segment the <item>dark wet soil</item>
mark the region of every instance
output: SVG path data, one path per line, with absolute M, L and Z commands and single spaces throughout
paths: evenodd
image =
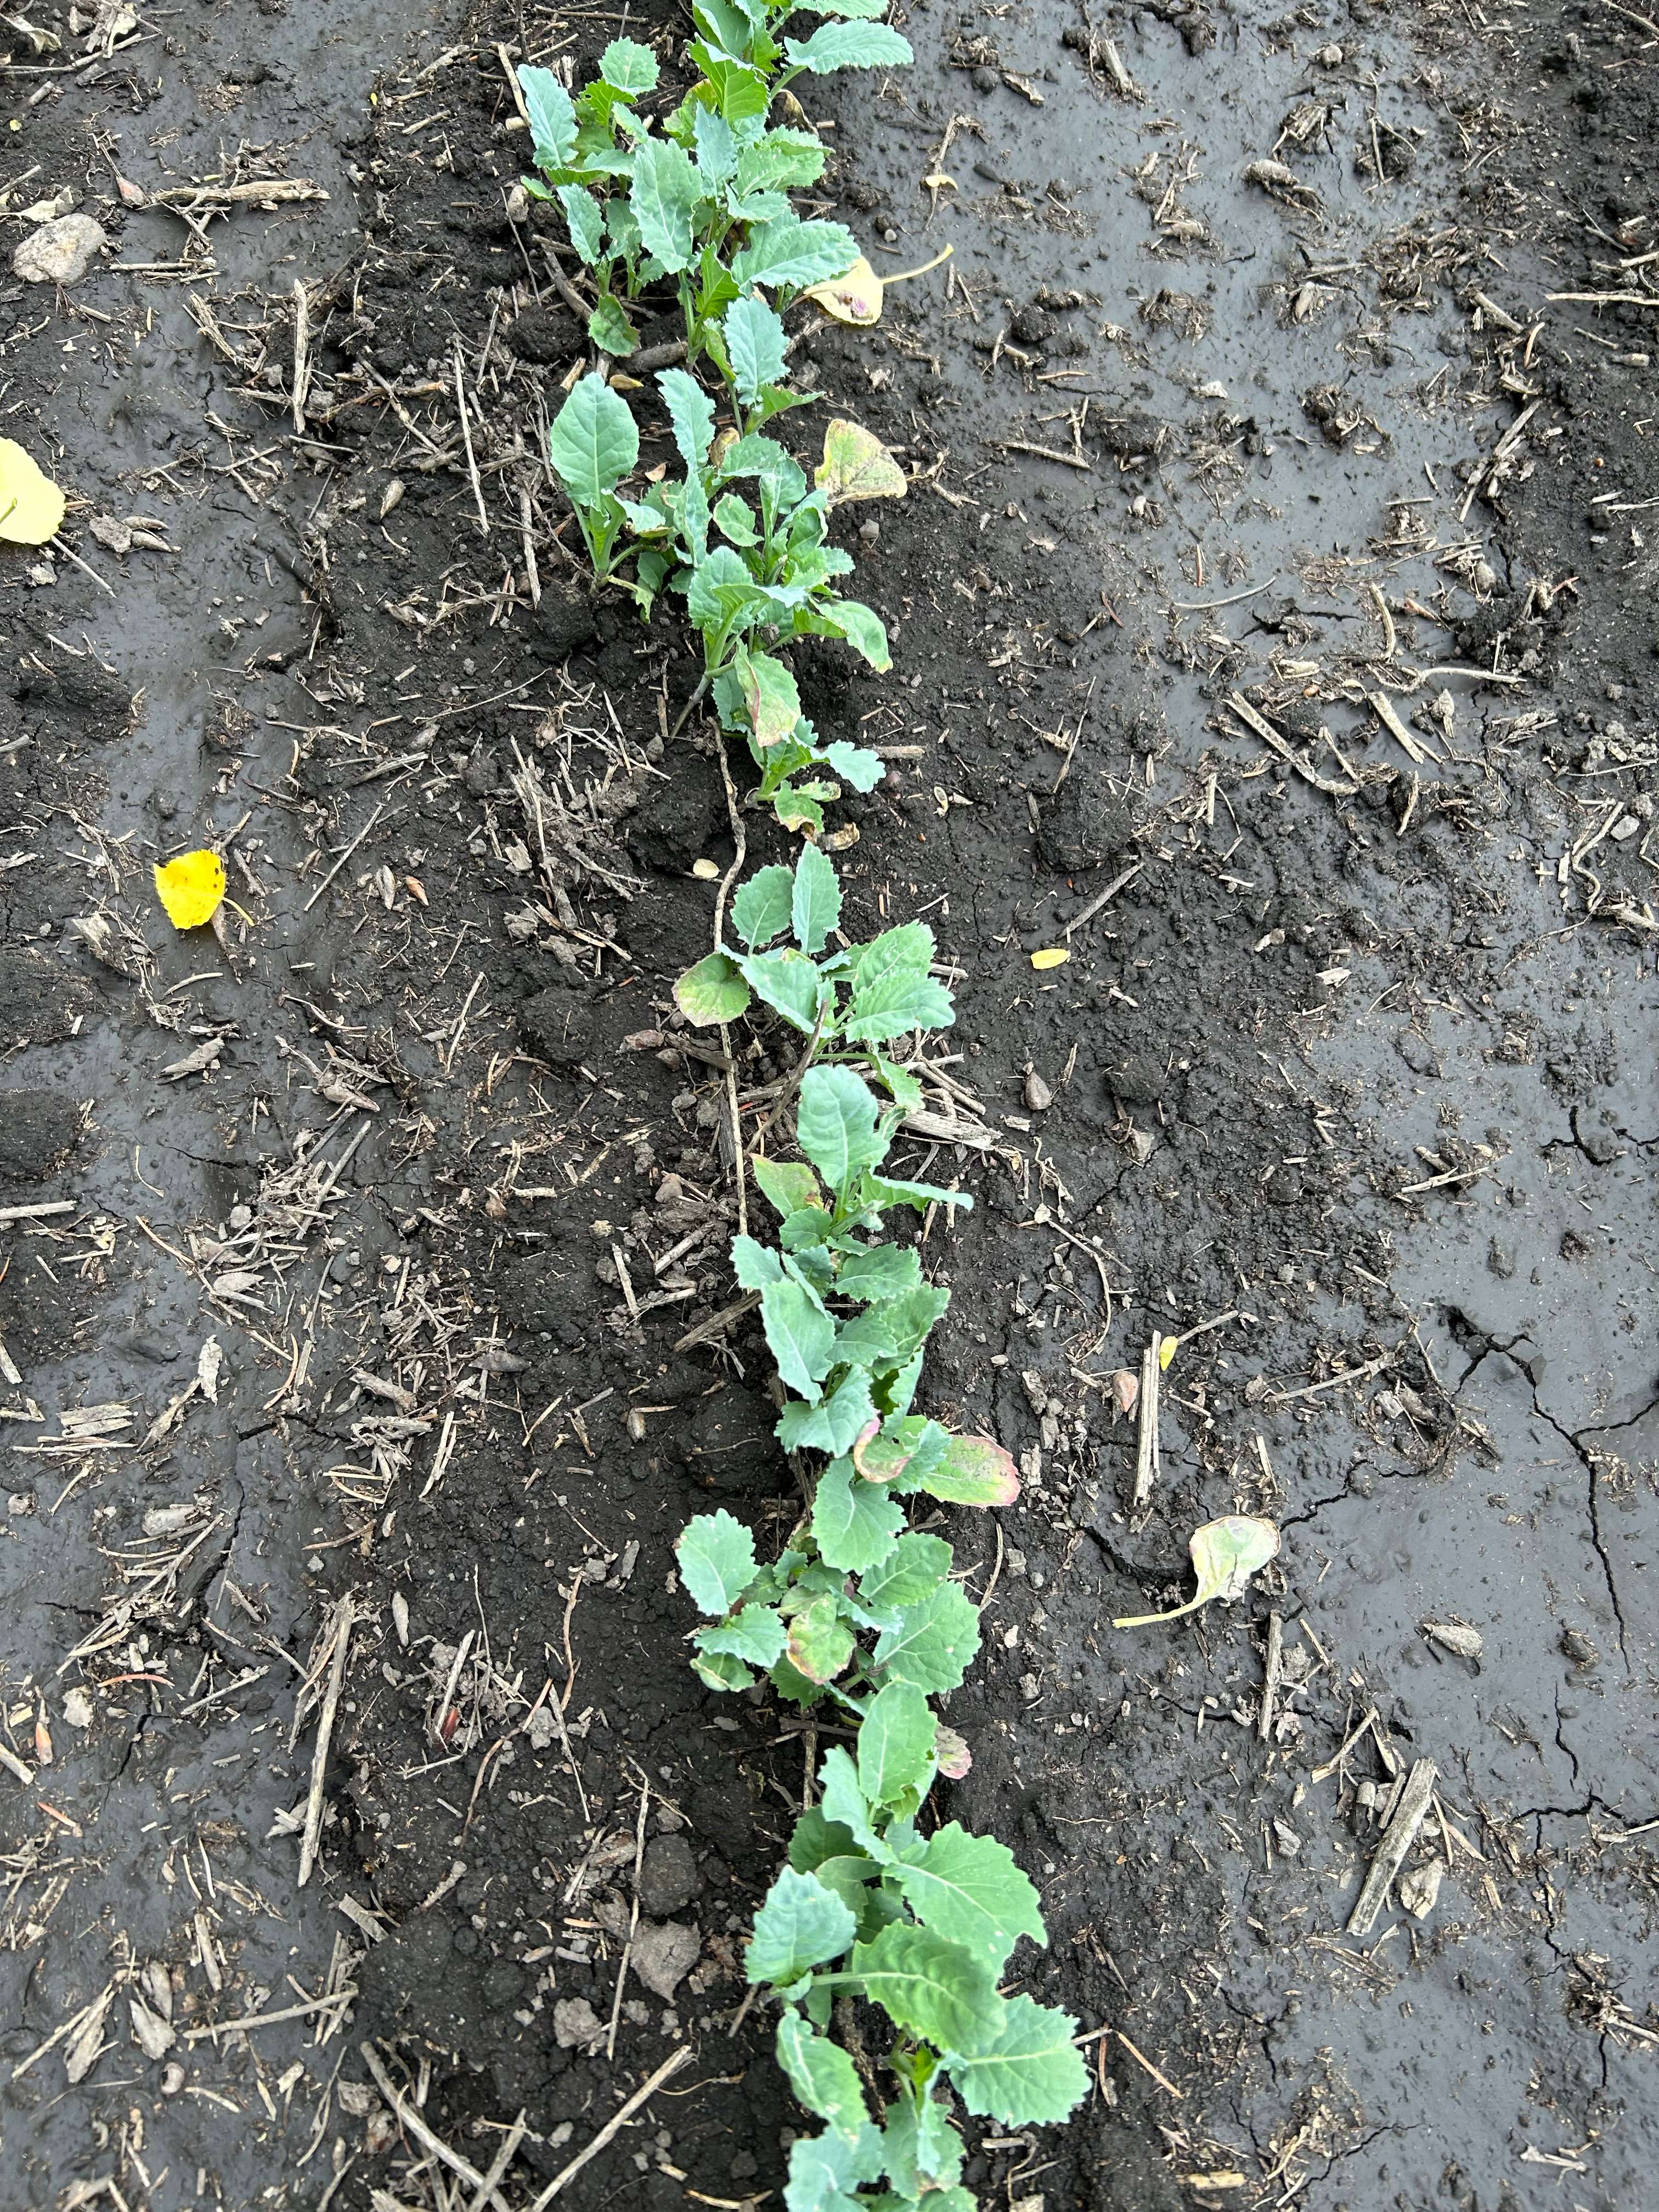
M 1009 2207 L 1636 2207 L 1652 2167 L 1657 1357 L 1654 1340 L 1656 688 L 1651 143 L 1659 47 L 1613 9 L 1377 8 L 911 12 L 914 73 L 819 92 L 839 155 L 826 187 L 884 273 L 955 256 L 890 295 L 879 331 L 810 335 L 799 355 L 830 402 L 890 441 L 914 482 L 851 545 L 895 641 L 892 678 L 803 654 L 808 711 L 888 759 L 842 863 L 851 933 L 925 913 L 958 974 L 948 1098 L 963 1141 L 919 1147 L 915 1167 L 978 1201 L 927 1253 L 951 1293 L 927 1409 L 996 1432 L 1023 1463 L 1018 1506 L 954 1530 L 987 1645 L 950 1714 L 975 1753 L 951 1810 L 1007 1839 L 1042 1887 L 1051 1942 L 1019 1975 L 1091 2031 L 1096 2090 L 1067 2128 L 981 2143 L 968 2178 Z M 521 2114 L 501 2197 L 526 2206 L 677 2048 L 692 2058 L 562 2192 L 580 2205 L 762 2203 L 799 2122 L 743 1996 L 740 1941 L 811 1771 L 799 1722 L 694 1682 L 671 1542 L 711 1496 L 777 1541 L 795 1510 L 749 1318 L 683 1345 L 732 1301 L 722 1076 L 672 1014 L 671 979 L 706 946 L 732 824 L 708 733 L 669 738 L 695 672 L 679 635 L 587 595 L 537 451 L 577 355 L 536 216 L 507 217 L 523 149 L 499 47 L 588 67 L 615 15 L 225 3 L 118 31 L 107 59 L 51 9 L 11 46 L 4 216 L 72 185 L 112 246 L 71 291 L 1 282 L 5 422 L 71 490 L 69 544 L 102 577 L 7 550 L 0 718 L 0 1405 L 6 1501 L 3 2203 L 173 2207 L 466 2203 Z M 1160 1629 L 1109 1625 L 1186 1595 L 1190 1529 L 1230 1510 L 1270 1515 L 1285 1548 L 1242 1604 Z M 1346 1925 L 1399 1778 L 1426 1759 L 1437 1796 L 1391 1906 L 1364 1936 Z M 230 850 L 226 941 L 167 928 L 149 863 L 212 839 Z M 1114 1407 L 1153 1329 L 1186 1338 L 1164 1379 L 1159 1480 L 1133 1513 L 1135 1426 Z M 328 195 L 185 220 L 125 194 L 225 177 L 308 181 Z M 677 19 L 629 10 L 672 67 Z M 743 1082 L 775 1073 L 763 1031 L 741 1040 Z M 308 311 L 296 406 L 295 283 Z

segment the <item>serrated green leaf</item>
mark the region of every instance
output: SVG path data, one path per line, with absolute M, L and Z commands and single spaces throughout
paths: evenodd
M 792 67 L 821 75 L 844 69 L 867 69 L 908 66 L 915 58 L 908 42 L 888 26 L 878 22 L 854 21 L 823 25 L 805 42 L 785 40 L 785 53 Z
M 684 368 L 672 368 L 659 373 L 657 382 L 668 412 L 675 443 L 690 471 L 700 471 L 714 434 L 714 408 L 700 386 Z
M 948 989 L 928 975 L 900 969 L 855 990 L 842 1028 L 848 1042 L 881 1043 L 915 1029 L 935 1030 L 950 1027 L 954 1022 L 954 1003 Z
M 995 2014 L 981 2021 L 969 2037 L 947 2047 L 944 2059 L 954 2086 L 969 2112 L 1012 2124 L 1056 2123 L 1065 2118 L 1087 2093 L 1090 2077 L 1073 2040 L 1078 2024 L 1073 2017 L 1022 1995 L 1000 2005 Z
M 810 1035 L 816 1026 L 823 985 L 813 961 L 793 947 L 781 947 L 766 951 L 736 956 L 736 966 L 757 996 L 802 1034 Z
M 676 1004 L 687 1020 L 696 1026 L 711 1026 L 736 1019 L 746 1011 L 750 1002 L 750 990 L 733 959 L 724 952 L 709 954 L 678 978 L 672 988 Z
M 836 1066 L 810 1068 L 801 1082 L 796 1130 L 800 1147 L 831 1187 L 841 1191 L 853 1175 L 872 1167 L 884 1156 L 888 1142 L 878 1128 L 876 1102 L 865 1082 L 848 1067 Z
M 897 2024 L 937 2048 L 957 2049 L 994 2034 L 1000 2009 L 991 1974 L 971 1954 L 930 1929 L 896 1922 L 883 1929 L 873 1943 L 854 1945 L 850 1968 L 862 1981 L 866 1998 L 880 2003 Z
M 841 1956 L 853 1942 L 855 1923 L 847 1906 L 811 1874 L 802 1874 L 787 1867 L 780 1872 L 757 1915 L 746 1960 L 747 1978 L 751 1984 L 769 1983 L 787 1986 L 823 1962 Z
M 944 2103 L 926 2096 L 919 2107 L 907 2097 L 886 2109 L 883 2157 L 893 2186 L 908 2198 L 926 2198 L 926 2212 L 950 2212 L 951 2196 L 966 2194 L 951 2189 L 963 2168 L 963 2148 Z M 965 2212 L 973 2212 L 973 2199 L 966 2198 Z
M 666 139 L 647 136 L 636 148 L 629 200 L 644 247 L 670 274 L 684 270 L 693 258 L 692 214 L 702 195 L 696 170 L 683 148 Z
M 757 193 L 783 192 L 814 184 L 823 173 L 826 157 L 823 142 L 812 132 L 776 128 L 742 150 L 737 167 L 733 191 L 738 198 L 746 201 Z
M 696 1638 L 699 1650 L 712 1655 L 733 1656 L 764 1671 L 772 1668 L 785 1650 L 786 1632 L 782 1620 L 772 1608 L 751 1603 L 744 1606 L 730 1620 L 700 1630 Z
M 796 1394 L 816 1403 L 833 1353 L 835 1324 L 798 1283 L 787 1279 L 766 1285 L 761 1294 L 761 1309 L 767 1340 L 782 1381 Z
M 853 1444 L 874 1414 L 868 1375 L 855 1370 L 816 1407 L 793 1402 L 785 1407 L 776 1426 L 776 1437 L 786 1450 L 812 1449 L 833 1457 L 849 1452 Z
M 1018 1939 L 1024 1935 L 1041 1944 L 1047 1942 L 1037 1893 L 1006 1845 L 992 1838 L 974 1836 L 952 1821 L 923 1842 L 900 1852 L 899 1885 L 918 1920 L 970 1952 L 994 1973 L 999 1972 Z M 912 1689 L 928 1720 L 931 1765 L 933 1717 L 920 1691 Z M 863 1745 L 868 1715 L 860 1735 L 860 1770 L 863 1773 Z
M 595 373 L 580 379 L 563 404 L 549 433 L 549 459 L 571 499 L 580 507 L 591 507 L 633 470 L 638 461 L 638 433 L 631 413 L 623 400 Z
M 639 334 L 619 301 L 607 295 L 600 295 L 587 319 L 587 336 L 599 351 L 616 358 L 626 357 L 638 349 Z
M 757 285 L 798 289 L 844 273 L 859 256 L 852 234 L 841 224 L 818 221 L 803 222 L 793 216 L 757 227 L 749 245 L 732 258 L 732 276 L 742 293 Z
M 580 185 L 571 184 L 559 187 L 556 195 L 563 209 L 571 240 L 585 264 L 595 268 L 605 257 L 604 211 L 593 194 Z
M 951 1436 L 937 1465 L 921 1477 L 919 1486 L 933 1496 L 951 1503 L 984 1508 L 1008 1506 L 1018 1499 L 1020 1487 L 1017 1467 L 1011 1455 L 994 1440 L 981 1435 Z
M 787 1626 L 785 1656 L 794 1669 L 811 1683 L 826 1684 L 844 1670 L 852 1657 L 854 1644 L 854 1633 L 842 1617 L 839 1601 L 833 1594 L 826 1594 L 795 1614 Z
M 939 1536 L 911 1532 L 901 1537 L 887 1557 L 860 1576 L 859 1595 L 866 1610 L 899 1620 L 907 1610 L 922 1607 L 946 1582 L 952 1559 L 951 1546 Z
M 811 1524 L 814 1540 L 826 1564 L 848 1573 L 861 1573 L 872 1568 L 891 1551 L 903 1521 L 902 1511 L 884 1489 L 855 1479 L 848 1459 L 836 1458 L 819 1476 L 815 1491 Z
M 775 811 L 781 826 L 789 832 L 822 835 L 825 826 L 825 819 L 822 805 L 808 788 L 785 784 L 774 795 Z
M 779 1232 L 780 1243 L 787 1255 L 801 1255 L 800 1263 L 812 1268 L 811 1281 L 821 1295 L 833 1284 L 833 1270 L 825 1255 L 814 1255 L 812 1260 L 805 1257 L 813 1248 L 823 1245 L 833 1232 L 833 1216 L 821 1206 L 799 1208 L 782 1218 Z M 825 1261 L 821 1267 L 813 1266 L 814 1258 Z
M 519 69 L 518 77 L 538 163 L 550 169 L 572 167 L 577 158 L 577 125 L 574 107 L 568 90 L 552 71 L 544 67 L 527 66 Z
M 738 143 L 728 121 L 714 109 L 701 105 L 696 107 L 693 118 L 693 133 L 697 167 L 703 182 L 711 195 L 732 177 L 736 168 Z
M 915 1248 L 885 1244 L 851 1250 L 842 1257 L 836 1279 L 836 1289 L 848 1298 L 864 1301 L 890 1297 L 920 1285 L 921 1279 L 920 1255 Z
M 733 898 L 730 912 L 734 930 L 750 949 L 768 944 L 791 927 L 793 878 L 791 870 L 781 866 L 769 866 L 757 872 L 742 884 Z
M 794 872 L 793 904 L 793 931 L 797 942 L 804 952 L 813 957 L 822 951 L 831 931 L 839 924 L 842 909 L 842 893 L 836 869 L 828 856 L 816 845 L 809 844 L 802 848 Z
M 849 2054 L 829 2039 L 816 2033 L 793 2008 L 786 2010 L 778 2026 L 776 2055 L 800 2103 L 843 2136 L 855 2142 L 869 2123 L 858 2071 Z
M 617 38 L 608 43 L 600 58 L 600 75 L 605 82 L 619 92 L 634 96 L 654 90 L 659 80 L 659 66 L 654 54 L 649 48 L 627 38 Z
M 745 407 L 754 406 L 763 387 L 781 380 L 786 362 L 786 335 L 781 319 L 761 300 L 753 296 L 738 299 L 727 311 L 723 324 L 726 349 L 738 398 Z
M 938 1204 L 957 1206 L 969 1212 L 975 1204 L 970 1194 L 920 1182 L 889 1179 L 870 1175 L 866 1177 L 860 1192 L 866 1203 L 884 1207 L 902 1203 L 909 1205 L 919 1212 L 925 1212 L 929 1206 Z
M 726 1614 L 756 1576 L 757 1562 L 751 1533 L 723 1508 L 713 1514 L 696 1516 L 682 1531 L 675 1547 L 682 1583 L 696 1605 L 705 1613 L 720 1617 Z
M 881 2172 L 881 2136 L 872 2126 L 866 2126 L 854 2141 L 833 2129 L 818 2136 L 798 2140 L 791 2146 L 784 2212 L 866 2212 L 866 2200 L 852 2193 L 863 2183 L 874 2180 Z
M 900 1494 L 906 1494 L 921 1486 L 921 1479 L 942 1459 L 948 1439 L 945 1431 L 927 1418 L 904 1413 L 886 1419 L 878 1436 L 856 1448 L 854 1456 L 860 1473 L 867 1480 L 890 1482 Z
M 769 1283 L 781 1280 L 784 1273 L 782 1264 L 775 1254 L 750 1237 L 739 1236 L 732 1239 L 732 1255 L 735 1277 L 739 1287 L 746 1291 L 759 1291 Z
M 851 788 L 866 794 L 884 780 L 886 770 L 878 753 L 843 741 L 836 741 L 822 747 L 820 756 Z
M 801 1162 L 780 1162 L 757 1156 L 751 1159 L 751 1167 L 757 1186 L 781 1216 L 785 1217 L 808 1207 L 822 1206 L 822 1190 L 811 1168 Z
M 905 1607 L 896 1625 L 881 1634 L 872 1662 L 884 1680 L 908 1680 L 930 1694 L 959 1687 L 979 1644 L 979 1618 L 976 1609 L 959 1588 L 947 1581 L 916 1605 Z
M 936 1723 L 923 1692 L 910 1683 L 894 1682 L 881 1689 L 866 1709 L 857 1739 L 857 1761 L 860 1784 L 867 1801 L 877 1807 L 901 1807 L 908 1798 L 911 1812 L 932 1783 Z M 940 1933 L 962 1940 L 951 1928 L 935 1919 Z M 926 1920 L 930 1917 L 918 1911 L 918 1917 Z
M 764 594 L 758 590 L 737 550 L 731 546 L 715 546 L 693 572 L 687 594 L 687 611 L 692 623 L 705 632 L 718 631 L 728 624 L 746 608 L 763 602 Z

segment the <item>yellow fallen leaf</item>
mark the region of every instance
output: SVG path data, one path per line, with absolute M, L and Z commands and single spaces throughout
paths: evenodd
M 1167 1371 L 1176 1354 L 1180 1340 L 1173 1336 L 1162 1336 L 1159 1346 L 1159 1361 L 1160 1371 Z
M 815 474 L 815 483 L 827 490 L 831 507 L 860 499 L 905 497 L 908 487 L 906 474 L 879 439 L 854 423 L 838 417 L 832 419 L 825 429 L 823 459 Z
M 1039 971 L 1054 969 L 1066 963 L 1070 957 L 1069 947 L 1048 947 L 1034 951 L 1030 957 L 1031 968 Z
M 720 871 L 717 864 L 708 857 L 699 857 L 692 865 L 691 873 L 696 878 L 704 881 L 714 881 L 719 878 Z
M 225 870 L 219 854 L 209 850 L 199 850 L 178 856 L 165 866 L 157 865 L 153 871 L 158 896 L 174 928 L 181 931 L 199 927 L 210 921 L 223 899 L 226 885 Z
M 954 248 L 948 245 L 942 252 L 918 268 L 882 278 L 862 255 L 841 276 L 806 289 L 803 296 L 814 301 L 832 319 L 857 327 L 871 327 L 881 319 L 886 288 L 928 272 L 950 256 Z
M 56 533 L 64 519 L 65 502 L 63 492 L 40 469 L 26 450 L 15 441 L 0 438 L 0 541 L 28 545 L 44 544 Z

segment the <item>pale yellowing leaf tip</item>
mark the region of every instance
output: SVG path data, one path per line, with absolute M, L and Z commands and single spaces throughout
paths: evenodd
M 180 854 L 165 865 L 156 865 L 154 872 L 157 894 L 171 923 L 180 932 L 210 923 L 223 898 L 227 884 L 223 861 L 216 853 L 204 849 Z

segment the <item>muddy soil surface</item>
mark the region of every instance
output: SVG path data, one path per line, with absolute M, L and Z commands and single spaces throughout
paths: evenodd
M 923 1255 L 952 1292 L 927 1410 L 994 1431 L 1023 1462 L 1018 1506 L 955 1529 L 987 1649 L 950 1711 L 975 1759 L 950 1810 L 1007 1839 L 1042 1887 L 1051 1946 L 1015 1963 L 1091 2033 L 1096 2090 L 1066 2129 L 977 2142 L 969 2179 L 1009 2206 L 1634 2207 L 1651 2187 L 1659 1356 L 1654 1344 L 1656 708 L 1652 44 L 1613 9 L 1352 5 L 912 11 L 915 71 L 814 94 L 838 154 L 824 191 L 886 274 L 954 256 L 891 294 L 879 331 L 806 335 L 802 371 L 901 452 L 913 489 L 848 540 L 895 639 L 892 678 L 804 653 L 808 710 L 888 761 L 843 864 L 850 933 L 925 914 L 957 971 L 957 1015 L 914 1166 L 977 1200 Z M 796 1510 L 749 1316 L 732 1314 L 724 1072 L 672 1013 L 671 979 L 708 945 L 717 873 L 780 841 L 728 800 L 679 635 L 587 597 L 538 445 L 580 351 L 538 222 L 505 213 L 524 153 L 504 62 L 593 59 L 617 14 L 228 0 L 179 15 L 9 18 L 2 264 L 65 188 L 111 242 L 69 289 L 0 277 L 2 422 L 71 490 L 67 558 L 5 552 L 0 730 L 0 1394 L 7 1499 L 2 2203 L 20 2206 L 532 2205 L 659 2069 L 682 2059 L 559 2191 L 579 2205 L 775 2203 L 794 2110 L 743 1990 L 740 1937 L 802 1798 L 812 1739 L 770 1705 L 707 1697 L 686 1670 L 672 1539 L 713 1498 L 778 1541 Z M 1161 1629 L 1109 1626 L 1186 1595 L 1189 1530 L 1231 1509 L 1271 1515 L 1285 1548 L 1243 1602 Z M 149 863 L 212 840 L 230 856 L 224 939 L 167 928 Z M 1385 1912 L 1346 1929 L 1398 1787 L 1429 1760 L 1436 1794 Z M 1136 1423 L 1115 1410 L 1152 1331 L 1183 1339 L 1163 1380 L 1158 1480 L 1135 1510 Z M 663 8 L 627 14 L 672 69 L 683 26 Z M 783 1044 L 743 1036 L 739 1083 L 769 1081 Z

